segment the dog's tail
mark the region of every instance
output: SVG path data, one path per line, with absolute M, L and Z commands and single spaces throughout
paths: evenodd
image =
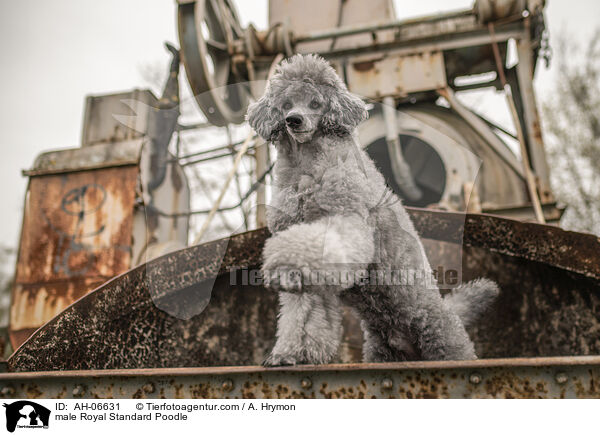
M 458 315 L 465 326 L 467 327 L 473 324 L 489 307 L 499 295 L 499 289 L 496 283 L 490 280 L 483 278 L 479 278 L 463 284 L 452 290 L 452 292 L 445 296 L 444 300 L 449 307 Z

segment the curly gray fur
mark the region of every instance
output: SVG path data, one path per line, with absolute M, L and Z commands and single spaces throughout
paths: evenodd
M 315 55 L 296 55 L 281 65 L 270 81 L 263 97 L 249 107 L 247 119 L 258 134 L 276 146 L 278 155 L 274 171 L 274 192 L 267 215 L 269 228 L 273 234 L 267 241 L 263 253 L 263 273 L 266 287 L 280 291 L 281 307 L 278 322 L 277 341 L 265 364 L 273 365 L 329 362 L 335 357 L 341 338 L 340 302 L 348 303 L 360 316 L 365 339 L 364 358 L 369 361 L 426 360 L 460 360 L 477 358 L 464 325 L 473 321 L 495 298 L 498 290 L 494 283 L 482 279 L 465 285 L 444 300 L 435 285 L 430 285 L 432 273 L 421 242 L 407 213 L 398 198 L 386 186 L 385 180 L 366 153 L 357 146 L 355 127 L 368 116 L 364 102 L 347 91 L 346 86 L 327 62 Z M 321 270 L 333 271 L 341 275 L 350 271 L 352 277 L 399 271 L 418 271 L 410 283 L 359 281 L 314 283 L 310 274 Z

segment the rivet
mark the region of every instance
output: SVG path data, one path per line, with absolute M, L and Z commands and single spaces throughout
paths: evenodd
M 155 385 L 151 382 L 144 384 L 142 388 L 145 393 L 150 394 L 155 392 Z
M 481 383 L 482 379 L 480 374 L 478 373 L 472 373 L 469 377 L 469 382 L 476 385 Z
M 308 378 L 303 378 L 300 383 L 300 384 L 303 389 L 308 389 L 312 387 L 312 381 Z
M 7 387 L 3 387 L 0 391 L 0 394 L 3 396 L 12 396 L 15 394 L 15 390 L 14 387 L 10 386 L 5 386 Z
M 392 379 L 388 378 L 384 378 L 381 382 L 381 388 L 384 389 L 392 389 L 393 387 L 393 383 Z
M 229 391 L 233 390 L 234 384 L 233 386 L 233 381 L 229 379 L 227 379 L 223 381 L 222 385 L 222 389 L 225 391 Z
M 566 373 L 564 372 L 557 372 L 555 376 L 555 381 L 559 384 L 563 384 L 567 382 L 568 381 L 568 377 Z
M 85 393 L 86 388 L 82 385 L 78 385 L 73 389 L 72 394 L 75 397 L 82 397 Z

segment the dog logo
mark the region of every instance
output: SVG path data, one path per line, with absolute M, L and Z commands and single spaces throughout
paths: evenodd
M 50 415 L 51 411 L 43 406 L 31 401 L 21 400 L 8 404 L 2 404 L 6 409 L 6 427 L 9 432 L 14 432 L 16 428 L 48 428 Z

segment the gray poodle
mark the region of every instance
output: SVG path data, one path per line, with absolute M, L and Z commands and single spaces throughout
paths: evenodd
M 358 144 L 355 129 L 368 115 L 362 100 L 348 92 L 344 83 L 326 61 L 314 55 L 296 55 L 280 66 L 269 82 L 264 96 L 248 109 L 247 120 L 260 136 L 275 145 L 277 150 L 272 201 L 268 209 L 268 226 L 273 235 L 267 240 L 263 254 L 263 275 L 266 287 L 279 291 L 280 305 L 276 343 L 265 365 L 314 364 L 328 363 L 336 356 L 342 333 L 341 302 L 350 305 L 360 317 L 364 336 L 363 356 L 366 361 L 440 360 L 476 359 L 473 344 L 464 329 L 489 306 L 499 292 L 494 282 L 481 279 L 462 285 L 443 299 L 432 277 L 432 272 L 416 230 L 400 201 L 389 189 L 372 161 Z

